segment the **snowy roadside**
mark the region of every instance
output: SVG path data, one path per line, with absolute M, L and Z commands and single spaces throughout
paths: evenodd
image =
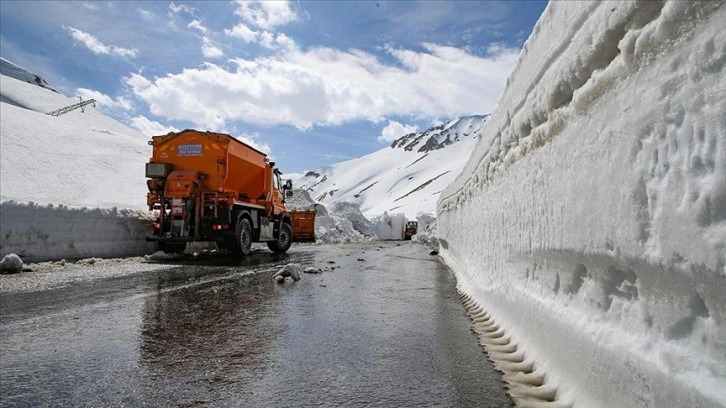
M 77 283 L 100 279 L 106 279 L 165 268 L 176 267 L 172 265 L 163 265 L 152 263 L 144 263 L 142 257 L 133 257 L 131 258 L 112 258 L 108 259 L 92 258 L 83 259 L 73 262 L 63 260 L 51 262 L 41 262 L 25 265 L 23 271 L 24 273 L 0 276 L 0 294 L 25 293 L 52 289 L 70 286 Z
M 0 257 L 13 253 L 21 257 L 24 262 L 35 262 L 65 259 L 79 259 L 93 257 L 111 258 L 116 257 L 137 256 L 153 252 L 153 245 L 145 241 L 145 233 L 150 230 L 151 220 L 147 214 L 134 210 L 71 208 L 64 206 L 43 206 L 32 203 L 20 203 L 12 201 L 0 202 L 0 235 L 2 239 L 0 246 Z
M 145 242 L 145 236 L 151 228 L 152 217 L 147 213 L 135 210 L 72 208 L 60 206 L 5 201 L 0 204 L 0 233 L 3 238 L 0 248 L 0 258 L 10 254 L 17 254 L 24 263 L 34 263 L 46 261 L 73 260 L 88 258 L 113 258 L 149 255 L 156 251 L 155 244 Z M 317 243 L 321 244 L 336 243 L 369 242 L 381 239 L 394 239 L 392 224 L 401 229 L 406 220 L 402 214 L 384 215 L 370 221 L 362 215 L 357 204 L 344 202 L 334 203 L 327 208 L 312 201 L 309 195 L 297 193 L 303 199 L 291 200 L 290 209 L 317 209 L 315 226 Z M 422 214 L 417 218 L 421 227 L 419 235 L 414 236 L 414 240 L 436 246 L 435 231 L 435 220 L 431 215 Z

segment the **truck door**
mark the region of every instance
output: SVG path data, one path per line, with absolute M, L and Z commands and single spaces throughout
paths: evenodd
M 272 190 L 273 210 L 274 214 L 280 214 L 286 211 L 283 202 L 283 197 L 282 186 L 279 172 L 275 171 L 272 178 L 273 187 Z

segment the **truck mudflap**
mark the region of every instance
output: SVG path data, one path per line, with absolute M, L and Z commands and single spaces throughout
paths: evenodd
M 306 211 L 290 211 L 289 214 L 291 218 L 291 224 L 293 233 L 292 242 L 315 242 L 315 222 L 316 210 L 308 210 Z

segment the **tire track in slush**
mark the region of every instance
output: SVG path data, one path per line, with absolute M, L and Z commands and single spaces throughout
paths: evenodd
M 547 376 L 544 369 L 537 367 L 533 358 L 528 358 L 526 354 L 481 306 L 469 295 L 458 291 L 467 314 L 472 320 L 472 330 L 479 336 L 479 343 L 485 350 L 488 357 L 498 371 L 502 372 L 507 391 L 515 403 L 517 407 L 530 408 L 571 408 L 572 404 L 558 399 L 558 386 L 547 382 Z

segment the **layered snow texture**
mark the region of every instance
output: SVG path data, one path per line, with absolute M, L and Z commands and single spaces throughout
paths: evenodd
M 328 205 L 339 201 L 357 203 L 362 213 L 369 219 L 388 213 L 402 213 L 411 220 L 421 213 L 435 213 L 437 200 L 441 192 L 460 172 L 470 155 L 479 134 L 487 119 L 487 114 L 460 118 L 422 132 L 402 136 L 389 147 L 355 159 L 316 169 L 293 181 L 296 187 L 307 190 L 315 201 Z
M 12 201 L 0 202 L 0 255 L 17 254 L 24 262 L 36 262 L 63 259 L 78 259 L 92 257 L 119 257 L 137 255 L 153 251 L 154 245 L 145 242 L 145 233 L 151 230 L 151 220 L 143 213 L 133 210 L 73 208 L 49 205 L 45 206 L 32 203 L 17 203 Z
M 726 75 L 726 7 L 723 2 L 550 2 L 525 45 L 505 90 L 461 176 L 441 194 L 437 216 L 442 255 L 456 273 L 460 291 L 499 326 L 502 335 L 546 378 L 559 405 L 586 407 L 726 407 Z

